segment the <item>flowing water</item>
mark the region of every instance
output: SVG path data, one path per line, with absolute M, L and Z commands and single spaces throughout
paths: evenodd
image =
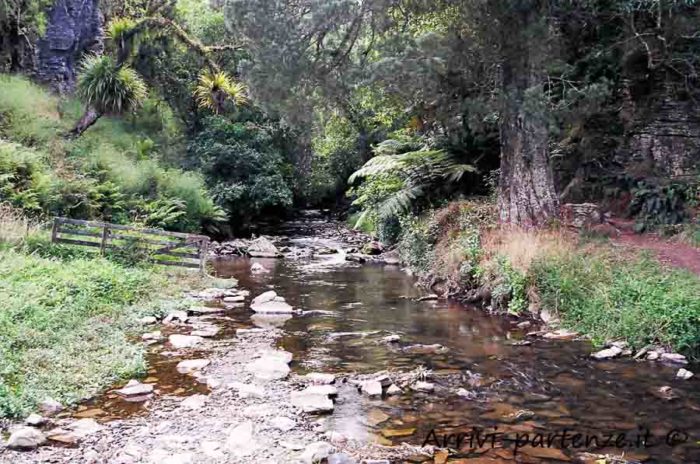
M 335 411 L 329 418 L 329 427 L 345 435 L 385 443 L 442 444 L 449 435 L 449 447 L 462 449 L 458 457 L 480 457 L 483 462 L 556 462 L 572 460 L 590 445 L 600 445 L 590 452 L 620 456 L 632 461 L 688 463 L 700 461 L 700 391 L 697 379 L 675 380 L 676 367 L 627 359 L 599 362 L 590 361 L 591 346 L 588 342 L 554 341 L 530 338 L 510 320 L 455 303 L 443 301 L 416 301 L 423 293 L 414 286 L 415 280 L 396 266 L 347 263 L 342 253 L 306 259 L 256 259 L 238 258 L 214 262 L 217 274 L 223 277 L 233 276 L 254 295 L 272 289 L 306 314 L 277 318 L 272 321 L 251 315 L 244 307 L 227 313 L 235 326 L 275 324 L 283 328 L 286 334 L 279 346 L 294 354 L 293 370 L 297 372 L 332 372 L 342 374 L 367 374 L 385 370 L 408 372 L 420 367 L 431 371 L 428 380 L 436 386 L 431 393 L 405 391 L 401 395 L 372 400 L 362 395 L 350 384 L 341 385 Z M 300 223 L 281 232 L 290 235 L 291 247 L 343 247 L 331 239 L 315 238 L 313 223 Z M 440 344 L 448 349 L 416 354 L 406 346 Z M 271 272 L 251 276 L 251 262 L 259 262 Z M 659 388 L 671 385 L 674 399 L 665 399 Z M 168 378 L 165 383 L 174 386 L 188 382 L 191 390 L 191 380 Z M 401 336 L 398 343 L 385 343 L 381 339 L 393 333 Z M 175 361 L 157 358 L 158 362 L 167 364 Z M 231 336 L 231 330 L 224 330 L 223 337 Z M 700 373 L 700 365 L 688 368 Z M 153 373 L 164 370 L 155 365 Z M 455 392 L 463 387 L 462 397 Z

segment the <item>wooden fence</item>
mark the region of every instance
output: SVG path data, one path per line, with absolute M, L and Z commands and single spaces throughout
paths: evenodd
M 207 236 L 165 231 L 156 229 L 138 228 L 108 223 L 79 220 L 57 217 L 54 221 L 52 229 L 52 242 L 97 248 L 102 255 L 105 251 L 141 253 L 152 262 L 163 265 L 197 268 L 203 272 L 210 239 Z

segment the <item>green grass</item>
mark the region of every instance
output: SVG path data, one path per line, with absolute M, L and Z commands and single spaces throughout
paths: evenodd
M 49 396 L 68 405 L 91 396 L 119 379 L 131 378 L 145 372 L 144 348 L 128 338 L 137 330 L 139 317 L 164 311 L 161 298 L 173 297 L 183 280 L 173 278 L 160 269 L 123 267 L 107 259 L 78 257 L 67 261 L 23 254 L 9 249 L 0 250 L 0 370 L 0 416 L 18 417 L 26 414 L 38 402 Z
M 589 335 L 598 343 L 613 339 L 624 339 L 637 348 L 649 343 L 659 343 L 696 358 L 700 353 L 700 278 L 684 270 L 663 268 L 658 262 L 647 256 L 632 258 L 623 258 L 608 252 L 585 253 L 581 252 L 558 257 L 549 257 L 535 264 L 533 271 L 543 307 L 557 311 L 566 326 Z

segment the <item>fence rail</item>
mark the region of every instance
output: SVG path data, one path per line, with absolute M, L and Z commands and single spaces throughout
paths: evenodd
M 52 232 L 52 242 L 96 248 L 102 255 L 108 250 L 126 251 L 133 250 L 146 254 L 148 259 L 157 264 L 199 269 L 203 272 L 210 239 L 207 236 L 166 231 L 157 229 L 139 228 L 122 225 L 100 222 L 71 219 L 56 216 L 53 223 Z

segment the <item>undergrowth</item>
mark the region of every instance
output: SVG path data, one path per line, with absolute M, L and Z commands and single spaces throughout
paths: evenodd
M 144 346 L 129 339 L 135 335 L 139 318 L 146 315 L 163 313 L 170 306 L 181 305 L 178 294 L 186 279 L 158 268 L 122 266 L 114 261 L 93 256 L 72 256 L 62 259 L 22 253 L 12 249 L 0 250 L 0 378 L 0 417 L 22 417 L 47 396 L 69 405 L 89 397 L 118 380 L 137 376 L 145 372 Z M 46 256 L 61 256 L 60 251 L 47 244 Z

